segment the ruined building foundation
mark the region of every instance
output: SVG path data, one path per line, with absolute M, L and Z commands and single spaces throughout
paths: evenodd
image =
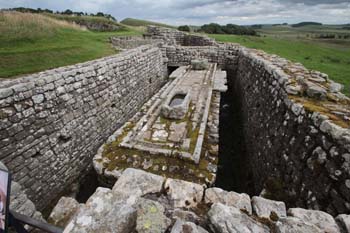
M 0 82 L 0 138 L 1 160 L 9 169 L 20 188 L 35 205 L 38 210 L 42 210 L 61 195 L 72 184 L 78 182 L 92 166 L 97 171 L 101 184 L 112 187 L 128 168 L 136 168 L 168 178 L 184 180 L 209 187 L 217 185 L 223 188 L 282 201 L 289 207 L 299 207 L 325 211 L 333 216 L 350 213 L 350 117 L 349 98 L 341 93 L 341 85 L 330 80 L 326 74 L 308 70 L 300 64 L 257 50 L 248 49 L 237 44 L 219 43 L 209 38 L 158 27 L 150 27 L 144 38 L 111 38 L 113 45 L 124 51 L 117 55 L 75 65 L 42 72 L 13 80 L 5 80 Z M 231 119 L 239 125 L 223 125 Z

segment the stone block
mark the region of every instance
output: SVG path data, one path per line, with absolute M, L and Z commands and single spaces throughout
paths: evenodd
M 181 207 L 188 208 L 197 206 L 197 204 L 201 202 L 204 193 L 204 189 L 202 185 L 181 180 L 172 179 L 168 178 L 170 179 L 167 179 L 164 186 L 168 196 L 173 202 L 174 200 L 174 206 L 177 207 Z
M 276 201 L 271 200 L 256 196 L 255 195 L 252 199 L 252 205 L 253 211 L 258 217 L 273 219 L 277 217 L 277 218 L 286 217 L 286 207 L 284 202 Z
M 212 204 L 217 203 L 221 203 L 225 205 L 235 207 L 239 209 L 247 211 L 250 214 L 252 214 L 251 200 L 250 199 L 249 195 L 248 195 L 244 193 L 240 194 L 232 191 L 230 192 L 223 190 L 219 188 L 210 188 L 205 190 L 205 203 Z

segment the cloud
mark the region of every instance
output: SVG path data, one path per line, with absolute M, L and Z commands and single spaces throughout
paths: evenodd
M 334 4 L 345 3 L 349 3 L 349 0 L 287 0 L 291 3 L 302 3 L 306 5 L 312 5 L 329 4 Z
M 316 21 L 324 23 L 350 23 L 350 0 L 241 0 L 163 0 L 159 1 L 149 0 L 62 0 L 58 1 L 44 0 L 0 0 L 0 8 L 18 7 L 20 6 L 36 8 L 46 8 L 56 10 L 60 10 L 71 9 L 75 11 L 84 11 L 94 13 L 100 11 L 111 14 L 120 20 L 124 18 L 129 17 L 154 20 L 176 25 L 185 24 L 191 24 L 200 25 L 206 23 L 214 22 L 222 24 L 232 23 L 239 24 L 251 24 L 280 23 L 284 22 L 293 23 L 304 21 Z

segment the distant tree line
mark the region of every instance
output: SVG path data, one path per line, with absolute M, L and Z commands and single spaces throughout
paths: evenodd
M 322 23 L 314 22 L 300 22 L 302 23 L 293 24 L 292 27 L 301 27 L 309 25 L 320 25 L 318 26 L 322 25 Z
M 251 35 L 256 36 L 257 32 L 251 27 L 246 27 L 233 24 L 221 25 L 215 23 L 211 23 L 209 24 L 205 24 L 194 31 L 198 32 L 202 32 L 210 34 L 226 34 L 245 35 Z M 183 25 L 178 27 L 178 30 L 185 31 L 191 31 L 191 27 L 187 25 Z
M 112 15 L 103 13 L 104 12 L 97 12 L 96 14 L 83 12 L 75 12 L 69 9 L 66 10 L 61 12 L 59 11 L 54 11 L 47 9 L 43 9 L 39 8 L 35 9 L 22 7 L 19 7 L 15 8 L 11 8 L 7 10 L 12 11 L 16 11 L 26 13 L 45 13 L 58 14 L 65 15 L 84 16 L 95 16 L 102 17 L 106 18 L 110 20 L 117 21 Z
M 186 25 L 181 25 L 183 26 L 179 26 L 178 29 L 178 30 L 188 32 L 192 31 L 191 30 L 190 26 Z

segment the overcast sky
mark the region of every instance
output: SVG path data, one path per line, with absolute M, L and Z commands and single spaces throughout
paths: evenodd
M 175 25 L 189 24 L 196 25 L 212 22 L 223 24 L 231 23 L 238 24 L 254 24 L 277 23 L 296 23 L 302 21 L 315 21 L 332 24 L 343 23 L 350 23 L 350 0 L 229 0 L 231 1 L 223 0 L 0 0 L 0 8 L 8 8 L 21 6 L 35 8 L 46 8 L 61 11 L 67 9 L 92 13 L 100 11 L 111 14 L 120 21 L 126 17 L 130 17 L 158 21 Z

